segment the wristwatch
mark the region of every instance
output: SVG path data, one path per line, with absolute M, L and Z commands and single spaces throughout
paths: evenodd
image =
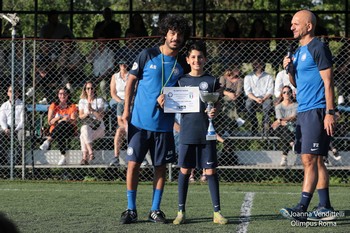
M 328 109 L 330 110 L 326 110 L 326 114 L 333 115 L 335 115 L 335 110 L 333 109 Z

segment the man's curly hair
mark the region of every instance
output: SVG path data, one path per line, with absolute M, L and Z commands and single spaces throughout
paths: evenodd
M 161 36 L 160 41 L 161 44 L 164 44 L 165 40 L 165 37 L 170 29 L 184 35 L 184 40 L 182 46 L 185 44 L 190 35 L 190 30 L 191 30 L 187 20 L 183 17 L 179 15 L 167 15 L 161 22 L 159 28 L 159 35 Z

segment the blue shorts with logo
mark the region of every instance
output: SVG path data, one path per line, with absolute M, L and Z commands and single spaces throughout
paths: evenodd
M 315 109 L 304 112 L 298 113 L 297 117 L 296 128 L 296 140 L 295 149 L 297 153 L 306 154 L 313 154 L 318 155 L 327 156 L 329 148 L 331 137 L 329 136 L 324 128 L 325 109 Z
M 179 152 L 178 163 L 179 167 L 188 168 L 193 168 L 204 169 L 202 168 L 208 169 L 212 169 L 217 167 L 217 158 L 216 141 L 208 141 L 208 143 L 206 144 L 179 144 Z
M 153 166 L 158 166 L 174 162 L 176 158 L 175 154 L 175 150 L 174 137 L 173 132 L 155 132 L 142 129 L 136 127 L 130 123 L 128 125 L 128 146 L 126 160 L 129 161 L 134 161 L 141 164 L 149 150 L 151 157 Z

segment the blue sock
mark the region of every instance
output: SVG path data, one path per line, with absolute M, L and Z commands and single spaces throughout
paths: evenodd
M 209 189 L 211 197 L 214 210 L 214 212 L 216 212 L 220 211 L 220 202 L 219 191 L 219 187 L 218 176 L 216 172 L 215 174 L 211 175 L 206 175 L 206 176 L 208 180 Z
M 160 205 L 162 197 L 163 191 L 164 190 L 156 189 L 155 189 L 153 193 L 153 195 L 152 206 L 151 211 L 160 210 Z
M 307 211 L 309 205 L 313 195 L 311 194 L 313 193 L 303 192 L 302 191 L 301 198 L 299 205 L 300 203 L 303 207 L 303 211 Z
M 127 209 L 134 210 L 136 210 L 136 198 L 137 190 L 127 190 L 127 200 L 128 202 Z
M 184 212 L 185 210 L 185 206 L 187 197 L 189 180 L 190 174 L 184 174 L 180 171 L 179 170 L 178 185 L 178 210 Z
M 326 188 L 322 189 L 318 189 L 317 192 L 318 190 L 319 202 L 319 206 L 320 206 L 324 207 L 329 208 L 331 207 L 329 193 L 329 188 Z

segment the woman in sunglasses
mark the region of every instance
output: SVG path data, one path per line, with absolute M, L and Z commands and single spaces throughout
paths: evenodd
M 76 127 L 77 109 L 75 104 L 70 101 L 70 91 L 65 87 L 63 87 L 58 90 L 57 95 L 57 101 L 53 102 L 49 107 L 48 114 L 48 123 L 50 127 L 49 131 L 50 135 L 40 147 L 44 152 L 48 149 L 52 141 L 56 140 L 61 154 L 61 157 L 57 165 L 63 165 L 67 164 L 67 157 L 66 152 L 69 143 L 69 139 L 73 137 L 76 132 Z
M 280 137 L 281 143 L 279 143 L 282 151 L 282 159 L 280 163 L 281 166 L 287 166 L 287 156 L 290 149 L 294 144 L 295 124 L 297 113 L 297 108 L 298 104 L 294 100 L 292 88 L 289 86 L 284 86 L 282 89 L 279 100 L 276 104 L 275 109 L 276 119 L 273 123 L 271 127 L 276 132 L 276 136 Z
M 83 122 L 81 129 L 80 139 L 83 156 L 80 165 L 88 165 L 96 157 L 94 157 L 92 144 L 96 139 L 101 138 L 105 135 L 105 126 L 103 121 L 104 107 L 104 102 L 103 98 L 100 98 L 95 95 L 95 88 L 92 82 L 88 81 L 84 85 L 78 106 L 79 112 L 79 117 Z
M 241 73 L 238 67 L 234 67 L 233 69 L 229 69 L 225 71 L 223 75 L 220 79 L 220 85 L 224 88 L 223 93 L 223 102 L 222 111 L 225 115 L 223 121 L 226 121 L 224 125 L 229 125 L 232 129 L 224 129 L 228 133 L 233 130 L 233 126 L 240 126 L 244 123 L 243 119 L 239 118 L 239 114 L 240 110 L 244 109 L 243 81 L 241 77 Z

